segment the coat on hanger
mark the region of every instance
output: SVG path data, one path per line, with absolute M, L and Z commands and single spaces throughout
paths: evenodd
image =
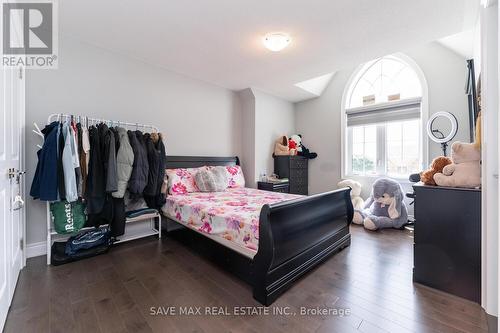
M 117 167 L 118 187 L 117 191 L 113 192 L 112 195 L 115 198 L 123 198 L 128 185 L 129 180 L 131 176 L 134 162 L 134 154 L 131 144 L 130 146 L 129 138 L 127 132 L 124 128 L 118 127 L 117 130 L 119 141 L 119 148 L 117 154 Z
M 128 131 L 129 140 L 134 154 L 134 160 L 132 172 L 128 185 L 129 194 L 132 199 L 138 198 L 143 196 L 143 191 L 147 184 L 149 171 L 149 166 L 146 147 L 143 137 L 142 132 L 138 131 Z
M 55 121 L 45 127 L 42 131 L 44 135 L 44 143 L 42 148 L 38 152 L 38 162 L 30 191 L 30 195 L 34 198 L 46 201 L 54 201 L 58 200 L 57 163 L 58 158 L 57 153 L 57 135 L 59 122 Z

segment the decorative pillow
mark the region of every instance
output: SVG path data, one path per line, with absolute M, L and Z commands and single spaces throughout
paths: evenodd
M 195 181 L 196 185 L 201 192 L 221 192 L 226 190 L 228 182 L 227 178 L 227 174 L 224 169 L 218 168 L 211 168 L 213 169 L 199 170 L 195 175 Z
M 201 169 L 207 169 L 204 167 L 200 168 L 187 168 L 167 169 L 166 173 L 168 181 L 167 186 L 169 194 L 186 194 L 192 192 L 199 192 L 194 179 L 194 175 Z
M 230 166 L 222 167 L 226 170 L 228 182 L 228 187 L 230 188 L 243 187 L 245 186 L 245 181 L 243 173 L 241 167 L 238 165 L 233 165 L 235 166 Z

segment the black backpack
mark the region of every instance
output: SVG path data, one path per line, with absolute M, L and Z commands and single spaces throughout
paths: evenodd
M 52 255 L 51 256 L 51 264 L 55 266 L 60 265 L 106 253 L 112 245 L 112 242 L 109 229 L 108 227 L 103 227 L 90 230 L 84 231 L 77 235 L 72 237 L 64 242 L 54 242 L 51 248 Z

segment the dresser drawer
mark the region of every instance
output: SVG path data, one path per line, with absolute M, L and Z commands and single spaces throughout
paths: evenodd
M 289 192 L 289 187 L 287 184 L 286 186 L 276 187 L 274 188 L 274 192 L 287 193 Z
M 281 178 L 289 178 L 289 187 L 290 193 L 306 195 L 308 194 L 308 159 L 300 156 L 275 156 L 274 161 L 274 172 Z
M 290 187 L 290 192 L 288 193 L 295 194 L 308 195 L 308 188 L 307 184 L 303 185 L 293 184 L 291 182 Z
M 284 183 L 276 183 L 262 182 L 258 182 L 258 189 L 276 192 L 287 193 L 289 192 L 289 184 L 288 182 Z
M 290 172 L 290 180 L 296 182 L 298 181 L 307 182 L 308 174 L 308 173 L 307 169 L 291 169 Z
M 293 169 L 307 169 L 308 164 L 308 160 L 304 158 L 298 157 L 294 157 L 296 158 L 290 158 L 290 168 Z

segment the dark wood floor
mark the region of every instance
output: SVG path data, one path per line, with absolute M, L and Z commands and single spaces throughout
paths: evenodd
M 353 225 L 351 246 L 333 257 L 306 276 L 274 303 L 272 307 L 291 307 L 297 316 L 152 316 L 149 308 L 164 306 L 213 306 L 228 307 L 230 311 L 239 306 L 259 306 L 253 299 L 249 286 L 200 257 L 172 239 L 165 238 L 160 242 L 152 237 L 118 246 L 105 255 L 58 267 L 46 267 L 44 257 L 30 259 L 26 268 L 22 271 L 5 328 L 6 332 L 227 332 L 399 332 L 487 332 L 485 312 L 476 304 L 423 287 L 412 284 L 412 237 L 407 231 L 387 230 L 374 233 Z M 300 306 L 350 309 L 350 316 L 300 316 Z

